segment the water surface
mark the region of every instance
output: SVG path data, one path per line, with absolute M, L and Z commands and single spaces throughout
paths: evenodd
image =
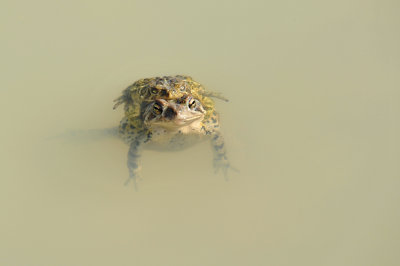
M 0 106 L 1 110 L 0 265 L 230 265 L 398 265 L 400 260 L 399 201 L 400 68 L 399 3 L 395 1 L 216 1 L 63 1 L 29 1 L 15 2 L 5 0 L 2 11 Z M 113 101 L 124 88 L 139 78 L 175 74 L 189 74 L 210 89 L 222 92 L 231 102 L 217 101 L 230 158 L 241 173 L 232 173 L 230 181 L 225 183 L 223 176 L 213 174 L 210 146 L 201 144 L 182 152 L 166 153 L 147 151 L 143 154 L 143 180 L 138 193 L 123 184 L 127 176 L 126 161 L 127 146 L 117 140 L 109 139 L 73 143 L 64 140 L 46 141 L 47 137 L 72 129 L 102 128 L 117 125 L 123 110 L 112 111 Z

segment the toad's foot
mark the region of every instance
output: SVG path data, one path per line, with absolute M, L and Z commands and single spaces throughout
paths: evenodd
M 216 174 L 221 170 L 224 175 L 225 180 L 228 181 L 229 179 L 228 170 L 233 170 L 233 171 L 238 173 L 239 171 L 238 169 L 230 165 L 229 161 L 225 159 L 214 159 L 213 163 L 215 175 Z
M 129 178 L 125 181 L 124 185 L 127 186 L 132 182 L 133 182 L 135 191 L 139 190 L 137 185 L 138 181 L 142 180 L 140 173 L 140 169 L 136 168 L 138 169 L 131 170 L 130 168 L 129 173 Z

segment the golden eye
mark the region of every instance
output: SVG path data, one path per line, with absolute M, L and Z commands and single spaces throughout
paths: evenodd
M 151 88 L 151 90 L 150 90 L 152 94 L 158 94 L 158 92 L 159 92 L 157 88 Z
M 192 99 L 191 100 L 190 98 L 189 103 L 188 105 L 190 109 L 192 109 L 196 107 L 196 100 Z
M 162 107 L 157 101 L 153 106 L 153 112 L 158 115 L 160 115 L 162 112 Z

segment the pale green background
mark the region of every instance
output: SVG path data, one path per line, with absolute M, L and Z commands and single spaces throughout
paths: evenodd
M 275 1 L 13 1 L 2 1 L 0 14 L 1 40 L 0 118 L 1 123 L 0 214 L 0 266 L 103 265 L 183 265 L 276 265 L 387 266 L 400 264 L 400 139 L 400 2 L 395 0 Z M 229 183 L 213 173 L 210 145 L 199 145 L 179 153 L 145 152 L 143 156 L 143 179 L 138 193 L 123 184 L 127 176 L 126 161 L 127 146 L 116 140 L 90 141 L 78 143 L 63 140 L 49 141 L 44 139 L 70 129 L 89 129 L 117 125 L 123 110 L 112 111 L 113 101 L 127 85 L 140 78 L 166 74 L 189 74 L 212 90 L 219 91 L 230 99 L 230 103 L 217 102 L 232 163 L 241 170 L 240 174 L 232 173 Z

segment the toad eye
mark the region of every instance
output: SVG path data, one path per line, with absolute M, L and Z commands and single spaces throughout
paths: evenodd
M 151 88 L 150 91 L 152 94 L 158 94 L 158 89 L 156 88 Z
M 162 106 L 157 102 L 155 103 L 154 103 L 153 107 L 153 111 L 156 115 L 160 115 L 162 112 Z
M 196 100 L 194 99 L 190 99 L 188 105 L 190 109 L 192 109 L 196 107 Z

